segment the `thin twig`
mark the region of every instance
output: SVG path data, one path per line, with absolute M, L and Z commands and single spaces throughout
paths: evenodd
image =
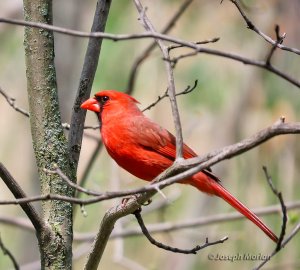
M 20 268 L 14 256 L 5 246 L 2 240 L 1 235 L 0 238 L 0 249 L 2 250 L 3 254 L 8 256 L 12 262 L 15 270 L 19 270 Z
M 247 16 L 243 10 L 237 0 L 230 0 L 237 8 L 247 25 L 248 28 L 256 33 L 260 36 L 265 40 L 271 44 L 283 50 L 287 51 L 300 55 L 300 50 L 298 49 L 285 46 L 280 43 L 278 43 L 270 37 L 257 28 L 254 24 Z
M 280 35 L 280 30 L 279 25 L 276 25 L 275 28 L 276 38 L 276 42 L 272 47 L 267 57 L 266 61 L 266 65 L 271 65 L 271 59 L 276 49 L 278 44 L 281 44 L 286 36 L 286 34 Z
M 263 170 L 268 183 L 272 191 L 278 199 L 279 199 L 283 215 L 282 220 L 281 232 L 279 237 L 275 251 L 277 251 L 277 252 L 282 248 L 281 245 L 285 235 L 286 231 L 286 227 L 288 219 L 287 214 L 287 208 L 284 202 L 282 195 L 282 193 L 277 190 L 274 185 L 271 177 L 269 174 L 266 166 L 263 166 Z
M 86 125 L 83 127 L 83 128 L 87 130 L 88 129 L 96 130 L 100 128 L 99 124 L 97 125 L 90 126 Z M 68 123 L 62 123 L 62 127 L 66 130 L 70 130 L 70 124 Z
M 168 90 L 166 90 L 164 94 L 160 96 L 158 96 L 157 100 L 142 110 L 143 112 L 147 110 L 149 110 L 157 104 L 162 100 L 170 95 L 168 95 Z M 183 95 L 187 94 L 191 92 L 197 87 L 198 81 L 199 80 L 195 80 L 194 85 L 191 87 L 189 84 L 184 90 L 180 92 L 175 94 L 175 96 Z
M 119 35 L 100 32 L 84 32 L 72 30 L 51 25 L 40 23 L 9 19 L 0 17 L 0 22 L 8 23 L 12 24 L 45 29 L 64 34 L 81 37 L 100 38 L 108 39 L 114 41 L 130 40 L 146 38 L 153 38 L 167 41 L 182 45 L 188 48 L 194 49 L 195 51 L 191 53 L 179 56 L 171 59 L 165 58 L 165 60 L 170 61 L 174 63 L 180 59 L 196 55 L 196 54 L 201 53 L 218 56 L 230 59 L 241 62 L 245 64 L 260 67 L 269 71 L 286 80 L 292 84 L 300 88 L 300 82 L 296 79 L 281 71 L 273 66 L 266 65 L 265 61 L 259 61 L 250 59 L 236 54 L 224 52 L 208 48 L 203 48 L 194 43 L 183 40 L 166 35 L 155 32 L 149 32 L 138 34 L 121 34 Z
M 81 178 L 79 181 L 78 185 L 84 187 L 86 184 L 88 176 L 97 157 L 101 150 L 103 146 L 103 145 L 102 141 L 98 141 L 97 145 L 94 150 L 89 160 Z M 78 193 L 78 198 L 80 195 L 80 193 Z
M 210 43 L 214 43 L 220 40 L 219 36 L 218 38 L 217 36 L 216 38 L 214 38 L 206 40 L 195 42 L 194 43 L 194 44 L 199 45 L 207 44 Z M 167 46 L 169 47 L 167 48 L 169 52 L 174 49 L 186 47 L 182 45 L 169 45 L 171 46 Z
M 24 191 L 23 190 L 4 165 L 0 162 L 0 176 L 6 185 L 12 193 L 16 199 L 17 200 L 27 199 L 28 198 Z M 43 229 L 47 229 L 44 223 L 42 218 L 38 215 L 34 207 L 30 203 L 30 201 L 27 202 L 21 205 L 21 207 L 26 214 L 32 223 L 38 235 L 40 235 Z
M 176 137 L 176 161 L 182 160 L 183 156 L 183 140 L 181 123 L 175 93 L 176 93 L 174 77 L 173 71 L 172 67 L 171 62 L 166 61 L 165 63 L 167 75 L 168 85 L 168 92 L 169 98 L 171 105 L 172 113 L 175 127 Z M 157 33 L 154 26 L 146 15 L 146 11 L 139 0 L 134 0 L 135 5 L 138 11 L 140 18 L 145 30 L 153 34 Z M 164 58 L 169 60 L 169 53 L 166 45 L 161 40 L 156 38 L 156 42 L 160 48 Z
M 256 60 L 250 59 L 240 55 L 235 54 L 207 48 L 194 48 L 196 49 L 192 52 L 188 53 L 177 56 L 170 59 L 163 59 L 166 61 L 170 61 L 173 65 L 175 64 L 180 60 L 188 57 L 192 57 L 198 54 L 202 53 L 217 56 L 226 58 L 240 62 L 246 65 L 249 65 L 259 67 L 264 69 L 272 73 L 273 73 L 289 82 L 294 85 L 300 88 L 300 81 L 281 71 L 277 68 L 272 65 L 267 65 L 265 61 Z M 186 46 L 190 48 L 192 47 L 190 46 Z
M 29 112 L 19 107 L 14 103 L 16 103 L 16 99 L 10 96 L 0 87 L 0 93 L 6 100 L 11 107 L 16 111 L 27 117 L 30 117 Z M 99 123 L 98 125 L 88 126 L 84 126 L 84 129 L 90 129 L 95 130 L 99 129 Z M 62 127 L 66 130 L 69 130 L 70 128 L 70 124 L 66 123 L 62 123 Z
M 47 173 L 52 174 L 56 174 L 60 176 L 63 180 L 67 182 L 68 185 L 75 189 L 88 195 L 96 196 L 100 196 L 101 194 L 101 193 L 89 190 L 82 187 L 76 184 L 72 181 L 63 173 L 59 167 L 55 166 L 53 170 L 51 170 L 44 168 L 44 171 Z
M 135 84 L 137 73 L 141 65 L 147 58 L 154 49 L 156 47 L 156 43 L 154 40 L 141 54 L 135 61 L 132 66 L 129 77 L 127 89 L 127 93 L 129 94 L 133 92 Z M 163 33 L 161 34 L 167 34 L 174 26 L 181 16 L 186 10 L 193 1 L 194 0 L 185 0 L 181 5 L 178 10 L 173 16 L 161 32 Z
M 292 231 L 285 239 L 282 243 L 281 245 L 281 249 L 283 249 L 295 236 L 296 235 L 299 233 L 300 229 L 300 223 L 298 223 L 294 228 Z M 262 268 L 271 258 L 279 252 L 275 249 L 271 255 L 267 257 L 267 259 L 262 262 L 256 267 L 252 270 L 258 270 Z
M 21 108 L 17 107 L 15 103 L 16 99 L 9 96 L 7 94 L 0 86 L 0 94 L 6 99 L 8 103 L 13 109 L 27 117 L 29 117 L 29 113 L 25 110 Z
M 175 253 L 190 254 L 197 254 L 198 251 L 212 245 L 221 244 L 219 243 L 224 243 L 228 238 L 227 236 L 217 241 L 212 242 L 208 242 L 208 238 L 206 238 L 206 243 L 200 246 L 198 244 L 197 246 L 191 249 L 181 249 L 169 246 L 157 241 L 151 236 L 146 227 L 141 216 L 141 209 L 137 209 L 133 214 L 134 214 L 143 233 L 152 244 L 156 246 L 165 250 L 170 251 Z

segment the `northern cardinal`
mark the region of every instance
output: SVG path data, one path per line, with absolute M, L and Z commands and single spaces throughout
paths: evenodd
M 96 93 L 94 97 L 87 100 L 81 105 L 81 108 L 96 112 L 98 118 L 100 123 L 100 129 L 103 142 L 110 156 L 123 168 L 135 176 L 144 180 L 150 181 L 173 164 L 176 154 L 176 139 L 171 133 L 146 117 L 138 107 L 138 101 L 132 97 L 124 93 L 113 90 L 105 90 L 100 92 Z M 276 243 L 278 240 L 277 236 L 252 212 L 225 189 L 221 184 L 219 179 L 208 168 L 198 173 L 187 179 L 182 180 L 180 183 L 189 184 L 195 187 L 199 190 L 208 194 L 220 197 L 255 224 Z M 183 155 L 185 159 L 195 157 L 198 155 L 184 143 L 183 148 Z

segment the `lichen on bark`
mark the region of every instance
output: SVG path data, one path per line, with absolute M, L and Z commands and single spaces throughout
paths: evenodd
M 26 27 L 25 30 L 24 42 L 26 65 L 27 87 L 29 103 L 30 121 L 33 145 L 35 154 L 42 194 L 46 194 L 51 193 L 72 196 L 74 192 L 59 176 L 45 173 L 44 168 L 52 168 L 54 164 L 57 164 L 63 172 L 75 181 L 75 169 L 70 158 L 66 139 L 62 128 L 59 108 L 56 78 L 56 74 L 54 62 L 54 40 L 53 33 L 47 30 L 30 28 Z M 60 201 L 46 201 L 42 203 L 43 215 L 45 222 L 49 225 L 51 232 L 51 240 L 48 233 L 46 240 L 41 234 L 39 241 L 41 255 L 42 269 L 71 269 L 72 257 L 72 204 Z M 24 16 L 26 20 L 45 23 L 52 24 L 52 0 L 24 0 Z

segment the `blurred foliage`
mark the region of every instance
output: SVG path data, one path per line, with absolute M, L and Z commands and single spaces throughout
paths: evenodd
M 198 88 L 192 93 L 178 98 L 183 126 L 184 138 L 197 152 L 202 153 L 236 142 L 271 124 L 284 114 L 288 121 L 299 121 L 299 89 L 269 72 L 226 59 L 202 54 L 179 61 L 174 70 L 177 90 L 181 91 L 198 80 Z M 102 269 L 109 269 L 249 269 L 258 264 L 259 260 L 220 261 L 207 259 L 209 254 L 230 256 L 240 254 L 266 255 L 272 252 L 274 244 L 250 222 L 244 221 L 223 223 L 166 233 L 155 234 L 156 239 L 177 247 L 189 248 L 204 242 L 206 237 L 213 241 L 228 234 L 229 240 L 223 244 L 207 248 L 195 256 L 175 254 L 154 247 L 143 237 L 133 237 L 110 241 L 102 262 Z M 267 185 L 261 167 L 266 164 L 276 186 L 281 190 L 286 201 L 299 201 L 299 169 L 300 155 L 298 137 L 290 135 L 274 139 L 243 155 L 217 165 L 212 169 L 223 178 L 224 185 L 243 202 L 251 208 L 278 203 Z M 265 59 L 272 46 L 248 29 L 234 6 L 228 1 L 213 1 L 195 0 L 172 30 L 170 35 L 193 41 L 221 37 L 219 42 L 205 46 L 257 59 Z M 11 109 L 1 97 L 0 140 L 1 150 L 0 157 L 28 194 L 38 194 L 39 188 L 28 120 Z M 116 42 L 105 40 L 93 89 L 113 89 L 126 90 L 131 67 L 135 60 L 152 41 L 149 39 Z M 1 87 L 18 100 L 17 104 L 23 108 L 27 107 L 26 84 L 23 45 L 23 27 L 0 24 L 0 77 Z M 279 23 L 281 31 L 287 33 L 284 45 L 300 48 L 300 29 L 298 25 L 300 3 L 296 0 L 285 1 L 275 0 L 259 1 L 253 0 L 241 2 L 247 14 L 262 31 L 274 38 L 274 25 Z M 192 188 L 183 186 L 172 186 L 163 191 L 169 197 L 174 190 L 180 190 L 180 197 L 163 210 L 157 210 L 144 216 L 146 224 L 161 222 L 178 222 L 195 217 L 231 212 L 231 208 L 221 200 L 205 196 Z M 69 122 L 72 104 L 81 71 L 87 40 L 79 38 L 72 38 L 57 34 L 56 59 L 62 115 L 65 121 Z M 140 68 L 134 95 L 141 103 L 142 109 L 154 101 L 167 87 L 166 76 L 161 54 L 157 47 Z M 144 184 L 116 167 L 102 150 L 89 176 L 88 188 L 102 191 L 132 188 Z M 80 30 L 89 31 L 96 1 L 54 1 L 54 24 Z M 38 249 L 34 234 L 12 227 L 0 224 L 1 237 L 22 265 L 38 259 Z M 144 31 L 138 20 L 138 15 L 131 1 L 113 1 L 106 31 L 113 33 L 139 33 Z M 77 208 L 74 232 L 95 232 L 106 210 L 121 200 L 115 200 L 84 207 L 89 216 L 84 217 Z M 162 29 L 169 19 L 177 10 L 182 1 L 155 1 L 145 0 L 144 4 L 151 19 L 157 30 Z M 300 241 L 298 236 L 267 265 L 272 269 L 296 269 L 299 264 Z M 294 54 L 277 50 L 271 62 L 280 69 L 297 78 L 300 72 L 299 57 Z M 169 104 L 166 99 L 146 114 L 170 130 L 174 130 Z M 22 3 L 17 0 L 1 0 L 0 5 L 0 17 L 22 18 Z M 96 144 L 93 140 L 86 137 L 83 143 L 79 172 L 80 177 Z M 273 215 L 262 218 L 278 234 L 281 226 L 281 215 Z M 1 206 L 1 215 L 25 217 L 22 211 L 16 206 Z M 288 234 L 299 219 L 299 210 L 289 212 Z M 118 222 L 118 229 L 137 225 L 132 216 Z M 12 198 L 6 187 L 0 182 L 0 199 Z M 8 269 L 11 262 L 0 253 L 0 269 Z M 82 269 L 85 259 L 84 255 L 73 264 L 75 269 Z M 97 123 L 94 115 L 87 113 L 87 124 Z M 178 55 L 191 51 L 187 49 L 172 50 L 172 55 Z M 74 256 L 82 244 L 74 243 Z M 87 131 L 94 136 L 98 136 L 100 131 Z M 162 199 L 158 194 L 153 200 Z

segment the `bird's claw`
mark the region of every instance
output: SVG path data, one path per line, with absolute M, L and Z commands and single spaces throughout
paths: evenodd
M 122 197 L 121 206 L 123 209 L 127 204 L 130 199 L 137 199 L 137 195 L 133 195 L 123 198 Z
M 127 202 L 131 199 L 137 199 L 138 197 L 138 195 L 133 195 L 126 197 L 122 199 L 121 204 L 121 206 L 122 208 L 126 206 Z M 149 205 L 152 201 L 152 199 L 148 199 L 148 200 L 140 205 L 145 206 Z
M 152 203 L 152 199 L 151 198 L 149 199 L 145 202 L 140 205 L 146 206 L 150 205 Z

